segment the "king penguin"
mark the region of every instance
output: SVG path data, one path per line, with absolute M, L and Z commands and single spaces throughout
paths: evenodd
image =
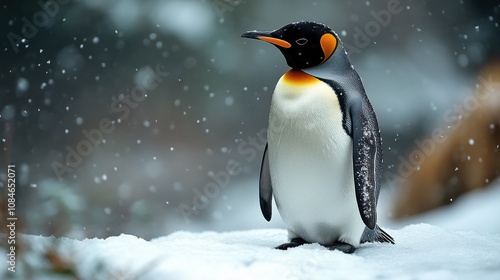
M 324 24 L 308 21 L 302 21 L 289 24 L 279 29 L 267 32 L 251 31 L 244 33 L 242 37 L 261 40 L 273 44 L 281 51 L 291 69 L 280 78 L 272 95 L 268 131 L 268 140 L 262 160 L 259 185 L 260 207 L 265 219 L 270 221 L 272 213 L 272 199 L 274 195 L 278 210 L 288 229 L 288 242 L 275 247 L 284 250 L 307 243 L 318 243 L 332 250 L 353 253 L 363 242 L 385 242 L 394 244 L 394 239 L 377 225 L 377 215 L 376 211 L 383 165 L 381 136 L 376 116 L 366 94 L 361 79 L 351 64 L 340 39 L 335 32 Z

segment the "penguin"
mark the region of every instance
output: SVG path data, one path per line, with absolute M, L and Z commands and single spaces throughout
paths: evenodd
M 383 165 L 381 136 L 375 112 L 366 94 L 360 77 L 353 67 L 338 35 L 325 24 L 309 21 L 293 22 L 273 31 L 247 31 L 241 37 L 261 40 L 276 46 L 281 52 L 291 68 L 278 81 L 272 96 L 269 119 L 268 136 L 261 165 L 259 185 L 260 207 L 265 220 L 270 221 L 272 214 L 272 201 L 274 197 L 280 215 L 287 226 L 289 241 L 274 248 L 284 250 L 308 243 L 318 243 L 331 250 L 353 253 L 363 242 L 385 242 L 394 244 L 394 239 L 377 225 L 377 215 L 376 211 Z

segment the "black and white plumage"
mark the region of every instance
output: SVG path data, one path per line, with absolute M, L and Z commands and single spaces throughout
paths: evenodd
M 288 228 L 290 242 L 280 245 L 277 249 L 285 249 L 310 242 L 317 242 L 330 248 L 350 253 L 363 242 L 394 242 L 393 238 L 378 227 L 376 210 L 382 172 L 382 145 L 378 123 L 359 76 L 352 66 L 338 36 L 328 27 L 319 23 L 304 21 L 290 24 L 271 32 L 252 31 L 244 33 L 243 37 L 259 39 L 274 44 L 284 55 L 291 69 L 280 78 L 273 93 L 269 120 L 268 137 L 261 168 L 260 181 L 260 203 L 262 212 L 267 221 L 271 219 L 272 199 L 274 195 L 280 214 Z

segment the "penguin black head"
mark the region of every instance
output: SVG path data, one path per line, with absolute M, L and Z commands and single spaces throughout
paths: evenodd
M 337 48 L 340 41 L 335 33 L 327 26 L 320 23 L 308 21 L 302 21 L 289 24 L 279 29 L 269 32 L 253 31 L 245 32 L 241 37 L 257 39 L 268 42 L 276 46 L 283 54 L 289 66 L 295 69 L 302 69 L 318 65 L 328 60 Z

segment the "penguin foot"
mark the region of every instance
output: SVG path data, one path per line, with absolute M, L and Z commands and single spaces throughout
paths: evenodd
M 309 243 L 304 240 L 300 238 L 293 238 L 289 243 L 285 243 L 280 245 L 276 247 L 275 248 L 275 249 L 282 250 L 288 250 L 286 249 L 297 247 L 306 243 Z
M 353 245 L 346 243 L 341 242 L 337 242 L 332 245 L 328 246 L 325 246 L 330 250 L 336 250 L 349 254 L 353 253 L 356 249 Z

